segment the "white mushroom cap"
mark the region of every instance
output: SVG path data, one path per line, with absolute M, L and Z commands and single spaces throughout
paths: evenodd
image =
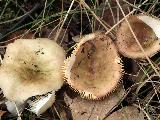
M 147 15 L 132 15 L 127 18 L 133 31 L 137 38 L 144 50 L 147 56 L 151 57 L 160 51 L 160 20 L 157 19 Z M 145 55 L 140 48 L 135 39 L 126 21 L 123 21 L 118 31 L 117 35 L 117 39 L 116 43 L 120 53 L 125 56 L 131 58 L 140 58 L 145 59 Z
M 65 57 L 64 50 L 56 43 L 55 42 L 48 39 L 42 39 L 38 38 L 40 39 L 19 39 L 15 41 L 15 42 L 8 45 L 7 48 L 2 65 L 0 69 L 0 87 L 1 87 L 6 98 L 12 101 L 24 102 L 26 100 L 30 97 L 32 96 L 45 94 L 51 91 L 56 91 L 62 86 L 63 82 L 61 70 L 61 67 L 63 63 Z
M 36 114 L 38 116 L 44 112 L 50 107 L 52 106 L 52 105 L 55 101 L 55 92 L 54 91 L 52 92 L 47 94 L 47 95 L 39 97 L 41 98 L 34 101 L 28 100 L 27 103 L 29 104 L 30 108 L 29 110 Z

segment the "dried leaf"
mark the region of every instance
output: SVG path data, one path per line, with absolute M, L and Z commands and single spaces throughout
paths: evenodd
M 31 32 L 27 30 L 19 30 L 15 32 L 14 32 L 7 37 L 7 41 L 10 41 L 6 43 L 9 44 L 7 43 L 11 43 L 13 42 L 17 39 L 22 39 L 20 38 L 26 39 L 30 39 L 35 38 L 34 34 Z
M 1 120 L 1 117 L 7 112 L 5 111 L 4 111 L 0 110 L 0 120 Z
M 66 51 L 68 48 L 67 46 L 68 42 L 68 30 L 66 29 L 62 29 L 57 40 L 58 45 L 59 43 Z M 54 40 L 56 36 L 58 29 L 54 29 L 44 28 L 42 30 L 42 37 L 44 38 L 48 38 L 52 40 Z
M 61 120 L 68 120 L 67 117 L 66 112 L 63 110 L 64 111 L 60 112 L 60 116 Z
M 74 120 L 97 120 L 101 119 L 100 120 L 104 118 L 107 113 L 108 112 L 116 105 L 117 105 L 120 99 L 124 94 L 124 90 L 121 85 L 121 87 L 118 88 L 115 92 L 111 94 L 103 100 L 98 101 L 86 100 L 79 97 L 77 97 L 73 99 L 69 98 L 65 93 L 65 95 L 64 99 L 67 105 L 69 105 L 70 109 L 71 109 L 72 115 Z
M 142 112 L 137 109 L 138 108 L 131 106 L 127 106 L 129 107 L 125 107 L 113 113 L 108 117 L 104 120 L 144 120 L 144 116 Z

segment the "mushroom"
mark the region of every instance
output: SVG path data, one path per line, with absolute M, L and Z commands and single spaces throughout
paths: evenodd
M 39 38 L 37 39 L 19 39 L 17 40 L 13 43 L 8 44 L 5 55 L 0 68 L 0 88 L 2 89 L 5 96 L 9 101 L 14 101 L 15 103 L 22 104 L 29 98 L 33 96 L 47 94 L 48 92 L 52 92 L 56 91 L 62 87 L 63 83 L 63 79 L 61 69 L 65 56 L 63 48 L 62 48 L 55 42 L 45 38 Z M 51 100 L 54 102 L 54 99 Z
M 66 81 L 70 86 L 72 88 L 79 93 L 80 93 L 81 97 L 89 99 L 100 99 L 104 97 L 115 90 L 121 78 L 123 69 L 122 68 L 121 60 L 117 52 L 117 50 L 114 44 L 111 39 L 102 32 L 98 31 L 99 32 L 92 33 L 84 36 L 77 45 L 69 58 L 66 59 L 63 67 L 63 71 L 64 77 Z
M 126 21 L 122 22 L 122 23 L 117 33 L 117 39 L 116 44 L 118 48 L 120 53 L 126 57 L 132 58 L 135 59 L 145 59 L 145 55 L 146 54 L 149 57 L 151 57 L 157 53 L 160 49 L 160 39 L 159 41 L 160 35 L 160 21 L 156 18 L 146 15 L 132 15 L 128 17 L 127 18 L 127 19 L 134 33 L 142 47 L 144 50 L 145 51 L 143 53 L 141 49 L 140 47 L 137 43 Z

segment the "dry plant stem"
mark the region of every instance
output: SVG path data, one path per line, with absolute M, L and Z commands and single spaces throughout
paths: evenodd
M 139 65 L 140 69 L 141 70 L 142 70 L 145 75 L 146 75 L 148 79 L 147 79 L 144 81 L 137 87 L 136 93 L 137 95 L 139 91 L 147 82 L 151 82 L 152 85 L 155 93 L 156 94 L 159 101 L 160 101 L 158 94 L 158 91 L 157 86 L 158 86 L 160 85 L 155 85 L 153 81 L 152 82 L 152 78 L 156 76 L 157 75 L 153 74 L 149 76 L 149 74 L 145 72 L 144 68 L 143 67 Z M 141 82 L 141 81 L 140 80 L 140 82 Z
M 158 1 L 159 0 L 156 0 L 152 5 L 150 8 L 147 12 L 148 13 L 149 13 L 153 10 L 155 6 Z
M 57 33 L 55 37 L 55 41 L 57 41 L 58 38 L 64 24 L 69 14 L 69 12 L 70 12 L 73 5 L 75 1 L 76 0 L 72 0 L 71 4 L 66 14 L 61 26 L 60 27 L 60 28 Z
M 108 34 L 115 28 L 124 20 L 126 19 L 124 18 L 123 18 L 119 21 L 113 26 L 105 33 L 107 35 Z M 126 15 L 126 17 L 127 17 L 132 14 L 137 10 L 135 9 L 134 8 L 131 12 Z M 142 4 L 146 3 L 148 0 L 145 0 Z M 139 5 L 138 8 L 142 6 L 140 5 Z
M 160 13 L 157 17 L 159 18 L 160 17 Z
M 139 105 L 135 104 L 132 105 L 140 109 L 146 116 L 148 120 L 154 120 L 151 118 L 150 117 L 146 111 Z
M 3 42 L 0 42 L 0 44 L 6 43 L 12 40 L 14 40 L 14 38 Z M 26 31 L 27 32 L 20 37 L 22 37 L 26 34 L 32 29 L 30 27 L 30 29 Z M 39 24 L 41 21 L 37 22 L 37 23 L 33 25 L 33 27 Z
M 61 10 L 61 14 L 60 21 L 64 20 L 63 19 L 63 15 L 64 7 L 64 0 L 62 0 L 62 3 L 61 8 L 62 6 Z
M 69 28 L 69 26 L 72 20 L 72 18 L 74 15 L 74 13 L 69 21 L 67 27 L 66 25 L 66 29 L 62 39 L 60 43 L 60 45 L 62 45 L 64 38 L 68 28 Z M 78 6 L 74 9 L 76 10 L 78 7 Z M 62 20 L 62 22 L 63 22 L 63 21 Z
M 79 4 L 81 11 L 80 18 L 81 16 L 81 22 L 80 20 L 81 24 L 81 28 L 80 33 L 80 39 L 82 36 L 82 30 L 83 32 L 82 27 L 83 29 L 82 25 L 83 21 L 82 10 L 82 6 L 83 5 Z
M 32 28 L 42 22 L 40 21 L 36 23 L 31 27 L 31 28 L 27 30 L 26 35 L 31 29 Z M 36 30 L 34 35 L 37 33 L 38 29 L 39 28 L 34 29 Z M 25 34 L 22 36 L 23 37 Z
M 9 2 L 6 2 L 3 9 L 0 14 L 0 21 L 6 9 L 9 4 Z
M 118 0 L 116 0 L 117 3 L 126 21 L 131 32 L 134 37 L 134 38 L 139 46 L 141 50 L 145 56 L 147 60 L 150 64 L 158 76 L 160 77 L 160 73 L 158 71 L 152 63 L 148 56 L 146 54 L 143 48 L 139 42 L 134 32 L 131 27 L 130 23 L 128 21 L 122 8 L 120 5 Z
M 117 19 L 116 24 L 120 19 L 120 15 L 119 12 L 120 14 L 119 8 L 118 6 L 117 9 Z M 119 27 L 119 24 L 116 30 L 117 31 Z M 130 13 L 130 12 L 129 11 L 129 13 Z
M 154 83 L 153 83 L 151 78 L 155 76 L 155 75 L 148 76 L 150 75 L 146 74 L 143 68 L 141 67 L 140 67 L 141 69 L 144 73 L 144 75 L 145 73 L 148 78 L 149 79 L 147 79 L 140 84 L 137 88 L 136 91 L 137 96 L 139 91 L 148 81 L 151 81 L 151 83 L 154 89 L 156 96 L 157 94 L 158 99 L 159 99 L 158 95 L 157 90 Z
M 85 7 L 83 7 L 87 16 L 90 26 L 92 26 L 92 23 L 89 17 L 89 13 L 88 15 L 87 11 Z M 92 28 L 92 33 L 94 31 Z
M 129 13 L 130 11 L 131 13 L 130 7 L 127 7 Z
M 35 34 L 37 33 L 40 28 L 40 32 L 42 30 L 42 26 L 44 23 L 44 17 L 46 10 L 47 4 L 47 0 L 45 0 L 45 3 L 42 16 L 42 19 L 39 26 L 36 31 Z
M 50 33 L 49 32 L 48 38 L 50 38 L 52 34 L 54 31 L 54 29 L 55 31 L 62 22 L 61 20 L 58 24 L 58 25 L 55 26 Z
M 99 23 L 107 30 L 108 30 L 108 29 L 104 23 L 103 25 L 103 23 L 100 19 L 90 8 L 84 1 L 85 0 L 80 0 L 80 4 L 81 4 L 89 10 L 90 10 L 90 11 Z
M 53 107 L 56 113 L 60 120 L 61 120 L 61 117 L 57 110 L 55 106 L 53 104 Z
M 39 9 L 41 6 L 41 4 L 37 3 L 31 10 L 23 15 L 19 18 L 20 17 L 15 17 L 17 18 L 13 19 L 13 22 L 14 21 L 19 19 L 21 20 L 16 23 L 11 27 L 4 32 L 0 34 L 2 34 L 2 36 L 0 38 L 0 40 L 7 36 L 8 34 L 9 33 L 19 26 L 28 18 L 30 14 L 34 12 L 34 11 Z M 2 23 L 2 24 L 7 23 L 5 22 L 9 22 L 7 21 L 3 22 Z M 11 22 L 12 21 L 12 20 L 11 20 L 8 21 Z M 0 22 L 0 24 L 1 24 L 1 23 Z
M 143 13 L 147 13 L 143 11 L 140 9 L 140 6 L 141 6 L 148 1 L 149 0 L 145 0 L 142 4 L 141 2 L 141 5 L 138 6 L 138 7 L 135 5 L 131 3 L 126 0 L 122 0 L 125 2 L 129 5 L 136 9 L 137 10 L 138 9 L 138 11 L 142 12 Z M 136 11 L 135 15 L 136 13 L 137 15 L 137 11 Z
M 109 0 L 107 0 L 108 5 L 113 19 L 113 22 L 115 25 L 116 21 L 115 20 L 113 11 L 110 4 Z
M 44 18 L 46 10 L 47 4 L 47 0 L 45 0 L 45 5 L 43 10 L 42 19 L 40 24 L 38 28 L 37 27 L 37 32 L 39 28 L 41 31 L 42 28 L 43 23 L 44 25 Z
M 102 15 L 101 14 L 100 19 L 103 19 L 104 14 L 105 10 L 105 8 L 103 6 Z M 107 0 L 104 2 L 104 6 L 105 5 L 107 4 Z M 100 29 L 100 25 L 99 23 L 98 30 Z
M 28 32 L 32 32 L 36 30 L 36 28 L 32 30 L 31 31 L 32 28 L 29 29 L 23 34 L 8 40 L 4 41 L 5 42 L 0 42 L 0 44 L 2 44 L 9 42 L 17 38 L 21 37 L 21 38 L 27 34 Z M 59 18 L 49 23 L 46 23 L 48 24 L 41 26 L 43 27 L 47 26 L 59 20 Z M 2 47 L 3 48 L 7 46 L 2 46 L 0 45 L 0 49 Z M 34 24 L 33 28 L 34 27 L 35 26 Z M 38 21 L 38 23 L 39 23 L 39 22 Z M 37 25 L 37 24 L 36 23 L 36 25 Z
M 61 26 L 60 26 L 62 22 L 63 24 L 63 17 L 64 5 L 63 3 L 65 2 L 62 0 L 62 3 L 61 8 L 62 6 L 61 10 L 60 21 L 56 27 L 58 28 L 57 33 L 56 31 L 56 36 L 57 34 L 61 34 L 60 33 L 59 31 Z M 59 36 L 60 35 L 58 35 L 56 39 L 55 40 L 57 41 Z M 63 41 L 63 38 L 60 43 L 60 46 Z M 55 28 L 54 27 L 54 29 L 55 29 Z M 62 30 L 62 29 L 61 28 L 61 30 Z M 52 30 L 52 32 L 53 32 L 53 31 Z
M 140 7 L 141 6 L 149 0 L 145 0 L 142 4 L 141 2 L 141 5 L 137 6 L 139 7 L 135 6 L 135 2 L 134 4 L 132 4 L 125 0 L 122 0 L 125 2 L 129 5 L 137 9 L 134 10 L 138 9 L 140 12 L 147 14 L 150 13 L 148 11 L 146 12 L 141 10 Z M 154 18 L 159 18 L 160 15 L 156 16 L 155 16 L 151 14 L 149 15 L 156 17 Z M 155 2 L 155 4 L 153 4 L 154 8 L 153 6 L 154 9 L 155 5 L 158 0 Z M 136 12 L 135 14 L 137 14 Z M 135 1 L 136 1 L 137 0 L 135 0 Z M 143 0 L 141 0 L 141 1 L 142 1 Z M 127 16 L 126 15 L 126 17 L 127 17 Z
M 106 30 L 107 31 L 110 29 L 107 27 L 106 26 L 100 19 L 90 8 L 84 1 L 85 0 L 80 0 L 80 4 L 81 4 L 89 10 L 90 10 L 90 11 L 95 18 Z M 109 27 L 110 27 L 110 26 L 109 25 Z
M 23 7 L 13 0 L 11 0 L 12 2 L 13 3 L 20 8 L 21 12 L 22 10 L 24 14 L 25 13 L 27 12 Z M 34 19 L 29 13 L 28 15 L 33 21 Z
M 147 108 L 153 97 L 155 96 L 155 91 L 153 90 L 149 92 L 149 94 L 144 98 L 144 101 L 145 101 L 144 105 L 145 106 L 144 109 Z M 148 101 L 148 102 L 147 101 Z M 147 103 L 146 103 L 147 102 Z
M 17 113 L 19 120 L 21 120 L 21 113 L 19 111 L 17 106 L 15 102 L 14 103 Z
M 152 13 L 150 14 L 148 12 L 146 12 L 140 9 L 140 6 L 142 6 L 144 3 L 146 3 L 148 0 L 145 0 L 143 3 L 141 3 L 141 5 L 138 6 L 139 7 L 135 6 L 135 4 L 132 4 L 125 0 L 122 1 L 126 2 L 128 5 L 132 6 L 133 8 L 138 9 L 138 11 L 142 12 L 142 13 L 144 13 L 144 14 L 149 14 L 150 16 L 154 16 L 155 18 L 159 18 L 160 15 L 157 16 L 152 15 Z M 137 14 L 137 12 L 133 14 Z M 155 5 L 155 4 L 154 4 Z M 154 6 L 155 7 L 155 6 Z
M 136 0 L 134 0 L 134 5 L 136 5 Z
M 40 7 L 42 6 L 38 3 L 32 8 L 32 9 L 21 16 L 15 18 L 10 20 L 0 22 L 0 26 L 2 24 L 13 22 L 22 18 L 23 20 L 24 18 L 22 17 L 26 17 L 27 16 L 36 10 Z
M 121 97 L 118 103 L 117 104 L 117 105 L 115 105 L 107 114 L 106 112 L 106 117 L 104 119 L 110 115 L 115 109 L 117 107 L 119 107 L 117 106 L 121 104 L 120 103 L 125 99 L 132 89 L 132 87 L 136 86 L 134 85 L 131 86 L 131 87 L 126 90 L 124 95 L 122 96 L 124 97 Z
M 159 99 L 158 93 L 157 93 L 156 86 L 155 85 L 153 90 L 149 92 L 149 94 L 144 99 L 143 101 L 144 101 L 144 104 L 143 104 L 144 105 L 144 110 L 145 108 L 148 107 L 149 104 L 154 96 L 157 95 L 157 98 L 158 98 L 158 102 L 160 102 L 160 99 Z M 153 84 L 153 82 L 152 81 L 146 81 L 147 84 L 148 82 L 150 83 Z M 139 83 L 141 87 L 141 84 L 143 84 L 144 82 L 143 83 Z M 138 94 L 137 92 L 136 94 Z M 136 98 L 136 96 L 135 97 Z M 158 83 L 159 84 L 159 83 Z M 148 102 L 147 101 L 148 101 Z M 146 102 L 147 102 L 147 103 Z
M 87 120 L 89 120 L 91 117 L 95 108 L 95 104 L 97 103 L 94 103 L 94 105 L 90 115 Z M 96 119 L 98 120 L 98 118 Z

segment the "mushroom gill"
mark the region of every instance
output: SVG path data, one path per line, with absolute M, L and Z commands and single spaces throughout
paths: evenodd
M 55 42 L 48 39 L 43 39 L 37 38 L 39 39 L 19 39 L 15 41 L 15 42 L 8 45 L 7 48 L 2 64 L 0 68 L 0 88 L 2 89 L 5 96 L 8 100 L 17 102 L 22 103 L 30 97 L 37 95 L 40 95 L 45 94 L 52 91 L 57 91 L 62 86 L 63 82 L 61 67 L 63 63 L 65 57 L 64 50 L 56 43 Z
M 112 92 L 117 86 L 119 82 L 122 75 L 122 67 L 121 60 L 118 54 L 115 46 L 111 39 L 102 32 L 99 31 L 94 33 L 86 35 L 82 38 L 73 52 L 70 57 L 66 59 L 63 68 L 64 73 L 64 77 L 69 85 L 83 97 L 89 99 L 100 99 L 104 97 L 108 94 Z
M 125 56 L 131 58 L 138 58 L 145 59 L 145 55 L 146 54 L 147 56 L 151 57 L 157 53 L 160 49 L 160 39 L 159 41 L 160 35 L 160 21 L 157 19 L 147 15 L 132 15 L 128 17 L 127 18 L 127 19 L 134 33 L 142 47 L 144 49 L 145 54 L 141 50 L 139 45 L 137 43 L 126 21 L 123 21 L 117 33 L 117 39 L 116 44 L 118 48 L 120 53 Z
M 38 116 L 44 112 L 49 108 L 50 108 L 55 100 L 55 92 L 54 91 L 46 94 L 45 95 L 45 96 L 40 95 L 38 99 L 37 97 L 33 102 L 32 100 L 28 100 L 27 103 L 28 103 L 30 108 L 28 109 L 37 115 Z

